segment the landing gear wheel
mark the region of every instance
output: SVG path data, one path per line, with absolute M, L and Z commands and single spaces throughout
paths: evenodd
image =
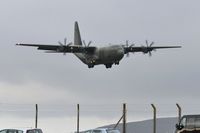
M 93 64 L 89 64 L 88 67 L 89 68 L 93 68 L 95 66 Z
M 112 64 L 105 64 L 106 68 L 111 68 L 112 66 Z

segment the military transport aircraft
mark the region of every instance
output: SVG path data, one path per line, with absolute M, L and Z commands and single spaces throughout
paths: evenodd
M 87 45 L 84 40 L 82 42 L 79 29 L 78 22 L 75 22 L 74 33 L 74 43 L 71 42 L 67 44 L 67 40 L 65 37 L 64 42 L 65 43 L 58 42 L 58 45 L 35 44 L 23 44 L 19 43 L 15 45 L 22 46 L 28 46 L 37 47 L 38 50 L 47 50 L 44 52 L 49 53 L 65 53 L 63 54 L 70 53 L 74 53 L 84 64 L 88 65 L 88 68 L 92 68 L 96 65 L 102 64 L 106 66 L 106 68 L 111 68 L 113 64 L 118 65 L 120 61 L 124 56 L 125 54 L 129 55 L 130 52 L 134 53 L 137 52 L 143 52 L 141 53 L 152 55 L 151 52 L 157 50 L 155 49 L 174 48 L 181 48 L 181 46 L 151 46 L 155 43 L 154 42 L 148 43 L 148 41 L 146 41 L 146 46 L 134 46 L 134 44 L 129 45 L 127 40 L 125 45 L 120 44 L 116 45 L 109 45 L 105 47 L 99 47 L 91 46 L 89 45 L 93 42 L 90 41 Z

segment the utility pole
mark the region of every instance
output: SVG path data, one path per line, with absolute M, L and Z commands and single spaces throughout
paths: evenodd
M 36 110 L 35 123 L 35 128 L 37 128 L 38 122 L 38 104 L 34 105 L 36 106 Z
M 153 109 L 153 133 L 156 133 L 156 108 L 153 103 L 152 105 L 151 103 L 151 105 Z
M 182 110 L 179 104 L 177 102 L 176 105 L 178 109 L 178 123 L 180 121 L 182 113 Z
M 79 104 L 77 104 L 77 133 L 79 133 L 79 117 L 80 111 Z
M 126 133 L 126 110 L 127 112 L 126 107 L 126 103 L 124 103 L 123 106 L 123 133 Z

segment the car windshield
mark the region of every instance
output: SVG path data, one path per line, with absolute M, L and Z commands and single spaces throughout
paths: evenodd
M 109 130 L 106 132 L 111 133 L 121 133 L 117 130 Z
M 104 133 L 100 130 L 93 130 L 93 132 L 91 133 Z

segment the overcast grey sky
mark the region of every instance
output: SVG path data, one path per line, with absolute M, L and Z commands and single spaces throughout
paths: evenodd
M 200 64 L 199 60 L 200 54 L 199 50 L 200 34 L 199 26 L 200 22 L 200 2 L 197 0 L 170 0 L 166 1 L 162 0 L 117 0 L 23 0 L 19 0 L 15 1 L 7 0 L 0 1 L 0 14 L 1 18 L 0 25 L 0 61 L 0 103 L 33 105 L 36 103 L 46 105 L 75 105 L 76 103 L 93 105 L 98 104 L 104 104 L 119 105 L 124 102 L 132 104 L 148 104 L 152 103 L 161 104 L 174 104 L 178 102 L 182 104 L 198 104 L 199 99 Z M 152 58 L 140 53 L 130 54 L 130 58 L 125 58 L 121 61 L 119 66 L 115 66 L 111 69 L 105 69 L 105 66 L 95 66 L 94 69 L 88 69 L 86 65 L 82 64 L 74 55 L 70 54 L 63 55 L 61 54 L 47 54 L 33 48 L 21 47 L 16 47 L 15 43 L 32 43 L 57 44 L 57 41 L 63 41 L 63 38 L 67 37 L 68 41 L 73 41 L 74 22 L 78 20 L 82 38 L 87 41 L 92 40 L 94 46 L 103 46 L 109 44 L 125 43 L 125 39 L 135 43 L 139 46 L 144 44 L 145 40 L 155 41 L 155 46 L 174 45 L 182 45 L 181 49 L 158 50 L 154 52 Z M 44 126 L 49 133 L 57 128 L 52 127 L 50 121 L 48 125 Z M 86 116 L 84 123 L 88 123 L 92 120 L 101 119 L 97 115 L 89 120 Z M 92 126 L 85 125 L 84 129 L 88 127 L 96 126 L 93 121 Z M 52 114 L 45 118 L 46 121 Z M 55 119 L 61 120 L 54 115 Z M 66 127 L 61 124 L 61 128 Z M 103 120 L 99 125 L 106 121 Z M 76 128 L 69 127 L 71 130 Z

